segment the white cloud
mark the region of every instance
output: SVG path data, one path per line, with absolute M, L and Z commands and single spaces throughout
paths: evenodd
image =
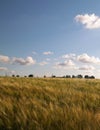
M 77 56 L 77 60 L 84 63 L 92 63 L 96 64 L 100 63 L 100 58 L 92 56 L 90 56 L 85 53 L 84 54 Z
M 45 52 L 42 53 L 45 55 L 50 55 L 54 53 L 50 51 L 49 51 Z
M 62 56 L 62 59 L 72 60 L 73 62 L 73 59 L 76 63 L 78 61 L 79 62 L 86 63 L 99 64 L 100 64 L 100 58 L 93 56 L 89 56 L 88 54 L 84 53 L 80 55 L 78 55 L 71 53 L 72 54 L 67 54 Z
M 21 65 L 31 65 L 36 63 L 36 61 L 31 57 L 27 57 L 26 59 L 20 58 L 18 58 L 14 57 L 13 59 L 13 63 L 17 63 Z
M 0 71 L 6 71 L 9 70 L 5 67 L 0 67 Z
M 0 62 L 2 62 L 6 63 L 10 61 L 10 58 L 8 56 L 0 55 Z
M 62 56 L 63 59 L 69 59 L 74 60 L 76 58 L 76 54 L 70 53 L 72 54 L 67 54 Z
M 38 63 L 42 66 L 47 65 L 49 63 L 45 61 Z
M 75 68 L 75 65 L 72 60 L 67 60 L 69 61 L 60 62 L 62 63 L 58 62 L 56 63 L 54 67 L 54 68 L 58 68 L 56 69 L 61 68 L 66 69 L 71 68 Z
M 77 15 L 75 18 L 76 21 L 81 23 L 86 26 L 85 27 L 85 28 L 90 29 L 96 29 L 100 28 L 100 17 L 95 15 L 96 14 L 86 14 L 82 15 Z
M 95 70 L 95 68 L 91 65 L 85 65 L 81 67 L 79 67 L 79 70 L 87 70 L 85 71 Z
M 66 61 L 62 63 L 60 63 L 57 65 L 64 66 L 73 66 L 75 64 L 70 60 L 68 61 Z

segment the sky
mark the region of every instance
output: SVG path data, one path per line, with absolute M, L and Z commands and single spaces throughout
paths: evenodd
M 31 74 L 35 76 L 45 76 L 43 75 L 49 76 L 54 75 L 58 76 L 71 75 L 76 75 L 80 74 L 85 75 L 93 75 L 97 78 L 100 78 L 100 0 L 69 0 L 71 1 L 65 0 L 0 0 L 0 75 L 19 75 L 23 76 Z

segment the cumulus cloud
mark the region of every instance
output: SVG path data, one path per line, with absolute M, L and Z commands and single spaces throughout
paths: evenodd
M 81 24 L 85 25 L 85 28 L 90 29 L 96 29 L 100 28 L 100 17 L 95 15 L 94 13 L 92 14 L 88 14 L 80 15 L 80 14 L 75 17 L 75 20 L 78 22 L 83 23 Z
M 20 58 L 18 58 L 14 57 L 13 59 L 13 63 L 17 63 L 21 65 L 31 65 L 36 63 L 36 61 L 31 57 L 27 57 L 26 59 Z
M 76 63 L 78 61 L 79 62 L 86 63 L 99 64 L 100 64 L 100 58 L 99 57 L 91 56 L 90 56 L 86 53 L 80 54 L 82 55 L 78 55 L 71 53 L 73 54 L 67 54 L 62 56 L 62 59 L 72 60 L 73 62 L 73 59 Z
M 42 53 L 45 55 L 50 55 L 54 53 L 50 51 L 49 51 L 45 52 Z
M 6 63 L 10 61 L 10 58 L 8 56 L 0 55 L 0 62 L 2 62 Z
M 76 58 L 76 54 L 72 53 L 71 54 L 67 54 L 62 56 L 63 59 L 69 59 L 74 60 Z
M 71 68 L 75 68 L 75 65 L 73 61 L 71 60 L 67 60 L 69 61 L 60 62 L 62 63 L 58 62 L 57 62 L 54 68 L 61 68 L 66 69 Z
M 79 70 L 87 70 L 85 71 L 95 70 L 94 66 L 90 65 L 85 65 L 81 67 L 79 67 Z
M 38 63 L 42 66 L 47 65 L 49 63 L 45 61 Z
M 77 60 L 84 63 L 92 63 L 96 64 L 100 63 L 100 58 L 92 56 L 87 55 L 89 54 L 84 53 L 84 54 L 77 56 Z
M 70 60 L 69 61 L 65 61 L 65 62 L 57 64 L 60 66 L 73 66 L 75 64 Z
M 9 70 L 5 67 L 0 67 L 0 71 L 6 71 Z

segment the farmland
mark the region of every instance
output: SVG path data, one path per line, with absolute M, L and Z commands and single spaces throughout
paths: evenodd
M 77 79 L 55 78 L 26 78 L 6 77 L 0 77 L 0 130 L 100 130 L 100 80 L 94 79 Z

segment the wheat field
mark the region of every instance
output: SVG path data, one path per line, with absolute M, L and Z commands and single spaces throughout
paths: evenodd
M 0 130 L 100 130 L 100 80 L 94 79 L 77 79 L 55 78 L 26 78 L 6 77 L 0 77 Z

